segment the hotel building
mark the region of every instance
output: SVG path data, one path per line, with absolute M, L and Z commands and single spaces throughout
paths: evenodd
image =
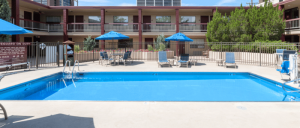
M 8 0 L 9 3 L 12 10 L 12 21 L 17 25 L 18 25 L 34 32 L 31 34 L 12 36 L 12 41 L 21 42 L 62 42 L 68 40 L 76 42 L 83 42 L 86 37 L 90 35 L 95 38 L 108 32 L 113 31 L 121 33 L 130 37 L 128 40 L 119 40 L 118 43 L 126 42 L 133 42 L 139 45 L 133 45 L 132 48 L 137 49 L 147 48 L 147 44 L 153 43 L 159 34 L 163 34 L 167 37 L 176 33 L 181 32 L 194 40 L 194 42 L 180 44 L 180 53 L 184 52 L 185 48 L 189 48 L 189 54 L 193 54 L 194 50 L 204 49 L 204 43 L 206 39 L 205 35 L 207 30 L 207 25 L 212 19 L 217 7 L 222 14 L 228 14 L 236 8 L 235 6 L 181 6 L 181 0 L 137 0 L 137 6 L 73 6 L 75 1 L 69 0 Z M 300 29 L 299 24 L 299 11 L 300 1 L 292 0 L 286 0 L 275 3 L 274 6 L 279 5 L 279 9 L 285 9 L 285 17 L 287 24 L 285 35 L 282 36 L 282 40 L 292 42 L 299 42 Z M 109 41 L 103 41 L 99 43 L 98 48 L 118 48 L 118 45 L 114 46 L 108 45 Z M 170 45 L 169 48 L 175 50 L 176 46 Z M 61 4 L 66 2 L 69 6 L 64 5 Z

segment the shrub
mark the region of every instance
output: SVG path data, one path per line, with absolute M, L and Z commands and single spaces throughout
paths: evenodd
M 77 54 L 80 50 L 80 46 L 78 45 L 74 45 L 74 52 L 77 52 Z
M 153 51 L 153 49 L 152 45 L 147 45 L 148 47 L 148 51 Z

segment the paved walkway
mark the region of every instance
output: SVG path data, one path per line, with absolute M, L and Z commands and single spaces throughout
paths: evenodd
M 0 113 L 0 127 L 15 128 L 21 127 L 24 128 L 46 128 L 50 127 L 61 128 L 86 128 L 101 127 L 140 128 L 184 128 L 214 127 L 218 128 L 231 127 L 229 128 L 252 127 L 280 127 L 299 128 L 300 124 L 300 102 L 111 102 L 89 101 L 0 101 L 6 108 L 10 119 L 5 121 Z M 282 82 L 280 74 L 276 72 L 274 67 L 264 67 L 244 65 L 239 65 L 238 69 L 218 67 L 215 63 L 199 63 L 195 66 L 188 68 L 179 68 L 175 67 L 167 68 L 158 68 L 156 62 L 134 62 L 133 65 L 123 66 L 109 66 L 107 67 L 98 65 L 98 61 L 94 63 L 90 62 L 80 64 L 80 70 L 89 71 L 159 71 L 216 72 L 251 72 L 277 81 Z M 62 67 L 58 68 L 45 68 L 34 71 L 13 71 L 16 73 L 5 77 L 0 83 L 0 89 L 21 83 L 44 76 L 62 71 Z M 283 77 L 287 79 L 288 75 Z M 299 85 L 292 85 L 295 87 Z

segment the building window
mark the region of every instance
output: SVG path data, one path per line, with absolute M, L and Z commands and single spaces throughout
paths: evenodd
M 205 46 L 205 44 L 204 39 L 193 39 L 193 42 L 190 42 L 190 48 L 204 48 Z
M 156 16 L 156 23 L 171 23 L 171 16 Z
M 195 16 L 181 16 L 181 23 L 196 23 L 196 21 Z
M 61 17 L 59 16 L 50 16 L 46 17 L 46 22 L 51 23 L 60 23 L 61 21 Z
M 137 6 L 145 6 L 145 0 L 137 0 Z
M 60 0 L 60 6 L 71 6 L 71 0 Z M 62 3 L 62 1 L 63 1 L 63 2 Z
M 173 6 L 181 6 L 181 0 L 173 0 Z
M 172 0 L 164 0 L 164 6 L 172 6 Z
M 89 24 L 89 26 L 100 26 L 101 20 L 101 16 L 88 16 L 88 22 L 91 23 L 100 23 L 98 24 Z
M 146 6 L 154 6 L 154 0 L 146 0 Z
M 196 21 L 195 16 L 181 16 L 181 23 L 196 23 Z M 181 24 L 181 26 L 194 26 L 197 24 Z
M 113 18 L 113 22 L 116 23 L 128 23 L 128 16 L 114 16 Z M 112 26 L 126 26 L 129 24 L 115 24 Z
M 116 23 L 128 23 L 128 16 L 114 16 L 113 18 L 113 22 Z
M 286 10 L 285 10 L 284 14 L 285 12 L 285 19 L 287 20 L 292 19 L 299 18 L 299 11 L 297 6 L 296 8 L 294 8 Z
M 47 0 L 33 0 L 36 2 L 41 4 L 48 5 Z
M 155 0 L 155 6 L 163 6 L 163 1 L 161 0 Z

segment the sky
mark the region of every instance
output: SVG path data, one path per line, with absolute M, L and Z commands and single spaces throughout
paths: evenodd
M 240 6 L 242 3 L 244 7 L 245 6 L 248 5 L 245 3 L 249 3 L 252 1 L 250 0 L 182 0 L 182 6 Z M 79 6 L 136 6 L 136 0 L 78 0 L 79 2 Z M 258 3 L 258 0 L 253 0 L 254 3 Z M 75 5 L 77 4 L 76 2 Z

